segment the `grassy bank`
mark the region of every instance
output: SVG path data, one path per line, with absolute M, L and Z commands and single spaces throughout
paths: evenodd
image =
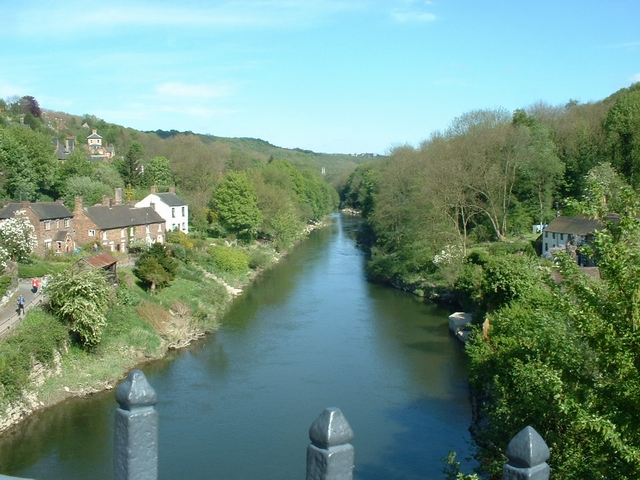
M 181 252 L 177 278 L 161 290 L 152 293 L 135 277 L 131 268 L 118 268 L 119 284 L 114 293 L 114 298 L 106 316 L 106 327 L 100 343 L 92 349 L 85 349 L 71 338 L 66 326 L 46 309 L 36 308 L 29 311 L 25 319 L 0 345 L 0 431 L 6 430 L 36 410 L 56 403 L 71 396 L 80 396 L 112 388 L 119 382 L 125 373 L 138 364 L 163 357 L 169 350 L 184 347 L 194 340 L 216 330 L 234 295 L 261 272 L 276 262 L 280 256 L 273 247 L 268 246 L 234 247 L 240 258 L 246 259 L 245 268 L 239 269 L 219 262 L 205 249 Z

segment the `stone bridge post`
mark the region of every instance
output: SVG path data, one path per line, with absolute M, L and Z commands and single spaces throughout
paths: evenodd
M 313 423 L 309 431 L 309 436 L 312 443 L 307 447 L 307 480 L 352 480 L 353 476 L 354 454 L 354 448 L 349 442 L 353 439 L 354 433 L 339 408 L 326 408 Z
M 143 372 L 139 370 L 132 370 L 116 390 L 116 399 L 120 406 L 116 411 L 115 418 L 115 480 L 156 480 L 158 476 L 158 427 L 159 423 L 158 414 L 153 406 L 157 403 L 156 393 L 147 380 Z

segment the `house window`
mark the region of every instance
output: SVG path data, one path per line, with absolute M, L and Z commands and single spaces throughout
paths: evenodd
M 564 234 L 562 233 L 560 233 L 560 240 L 564 240 Z
M 182 229 L 184 232 L 185 228 L 185 224 L 183 221 L 182 225 Z
M 60 220 L 58 219 L 56 219 L 56 229 L 59 229 L 60 227 Z
M 67 228 L 70 226 L 70 220 L 69 218 L 65 218 L 64 221 L 64 227 Z
M 555 239 L 555 233 L 552 233 L 552 239 Z
M 146 225 L 146 234 L 150 234 L 150 225 Z
M 135 236 L 135 226 L 131 226 L 130 229 L 129 234 L 131 237 Z
M 545 252 L 548 251 L 548 243 L 545 243 Z
M 548 238 L 548 232 L 545 232 L 545 238 Z
M 103 240 L 106 240 L 104 241 L 108 240 L 108 235 L 107 231 L 103 231 L 103 235 L 102 236 Z
M 44 240 L 44 245 L 46 249 L 51 249 L 52 244 L 52 240 L 51 239 L 48 239 Z
M 127 229 L 123 228 L 121 230 L 121 238 L 125 238 L 126 236 L 126 230 Z
M 157 231 L 160 232 L 162 231 L 162 224 L 158 224 L 158 228 Z
M 95 230 L 91 229 L 89 230 L 88 231 L 88 236 L 93 237 L 94 237 L 96 233 Z
M 185 215 L 185 208 L 183 205 L 181 208 L 181 213 L 184 218 Z
M 172 218 L 175 218 L 175 208 L 173 207 L 172 206 L 171 211 Z
M 45 220 L 44 222 L 44 226 L 45 230 L 50 230 L 51 228 L 51 221 L 49 220 Z

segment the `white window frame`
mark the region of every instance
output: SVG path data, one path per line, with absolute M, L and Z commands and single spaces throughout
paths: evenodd
M 88 236 L 91 237 L 95 237 L 96 233 L 97 232 L 93 229 L 89 229 L 88 232 Z

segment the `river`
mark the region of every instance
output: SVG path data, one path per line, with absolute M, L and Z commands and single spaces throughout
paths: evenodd
M 315 231 L 295 251 L 250 286 L 233 303 L 219 331 L 183 350 L 174 352 L 165 359 L 142 367 L 158 396 L 157 409 L 160 415 L 159 472 L 160 479 L 256 479 L 291 480 L 304 478 L 309 426 L 325 407 L 339 407 L 355 432 L 355 480 L 443 479 L 441 458 L 454 449 L 463 459 L 469 452 L 471 414 L 467 388 L 467 365 L 461 348 L 447 330 L 448 311 L 407 293 L 366 282 L 364 275 L 365 256 L 353 242 L 359 219 L 336 215 L 332 226 Z M 40 479 L 113 479 L 113 419 L 116 406 L 113 390 L 81 399 L 73 399 L 38 413 L 0 438 L 0 473 Z

